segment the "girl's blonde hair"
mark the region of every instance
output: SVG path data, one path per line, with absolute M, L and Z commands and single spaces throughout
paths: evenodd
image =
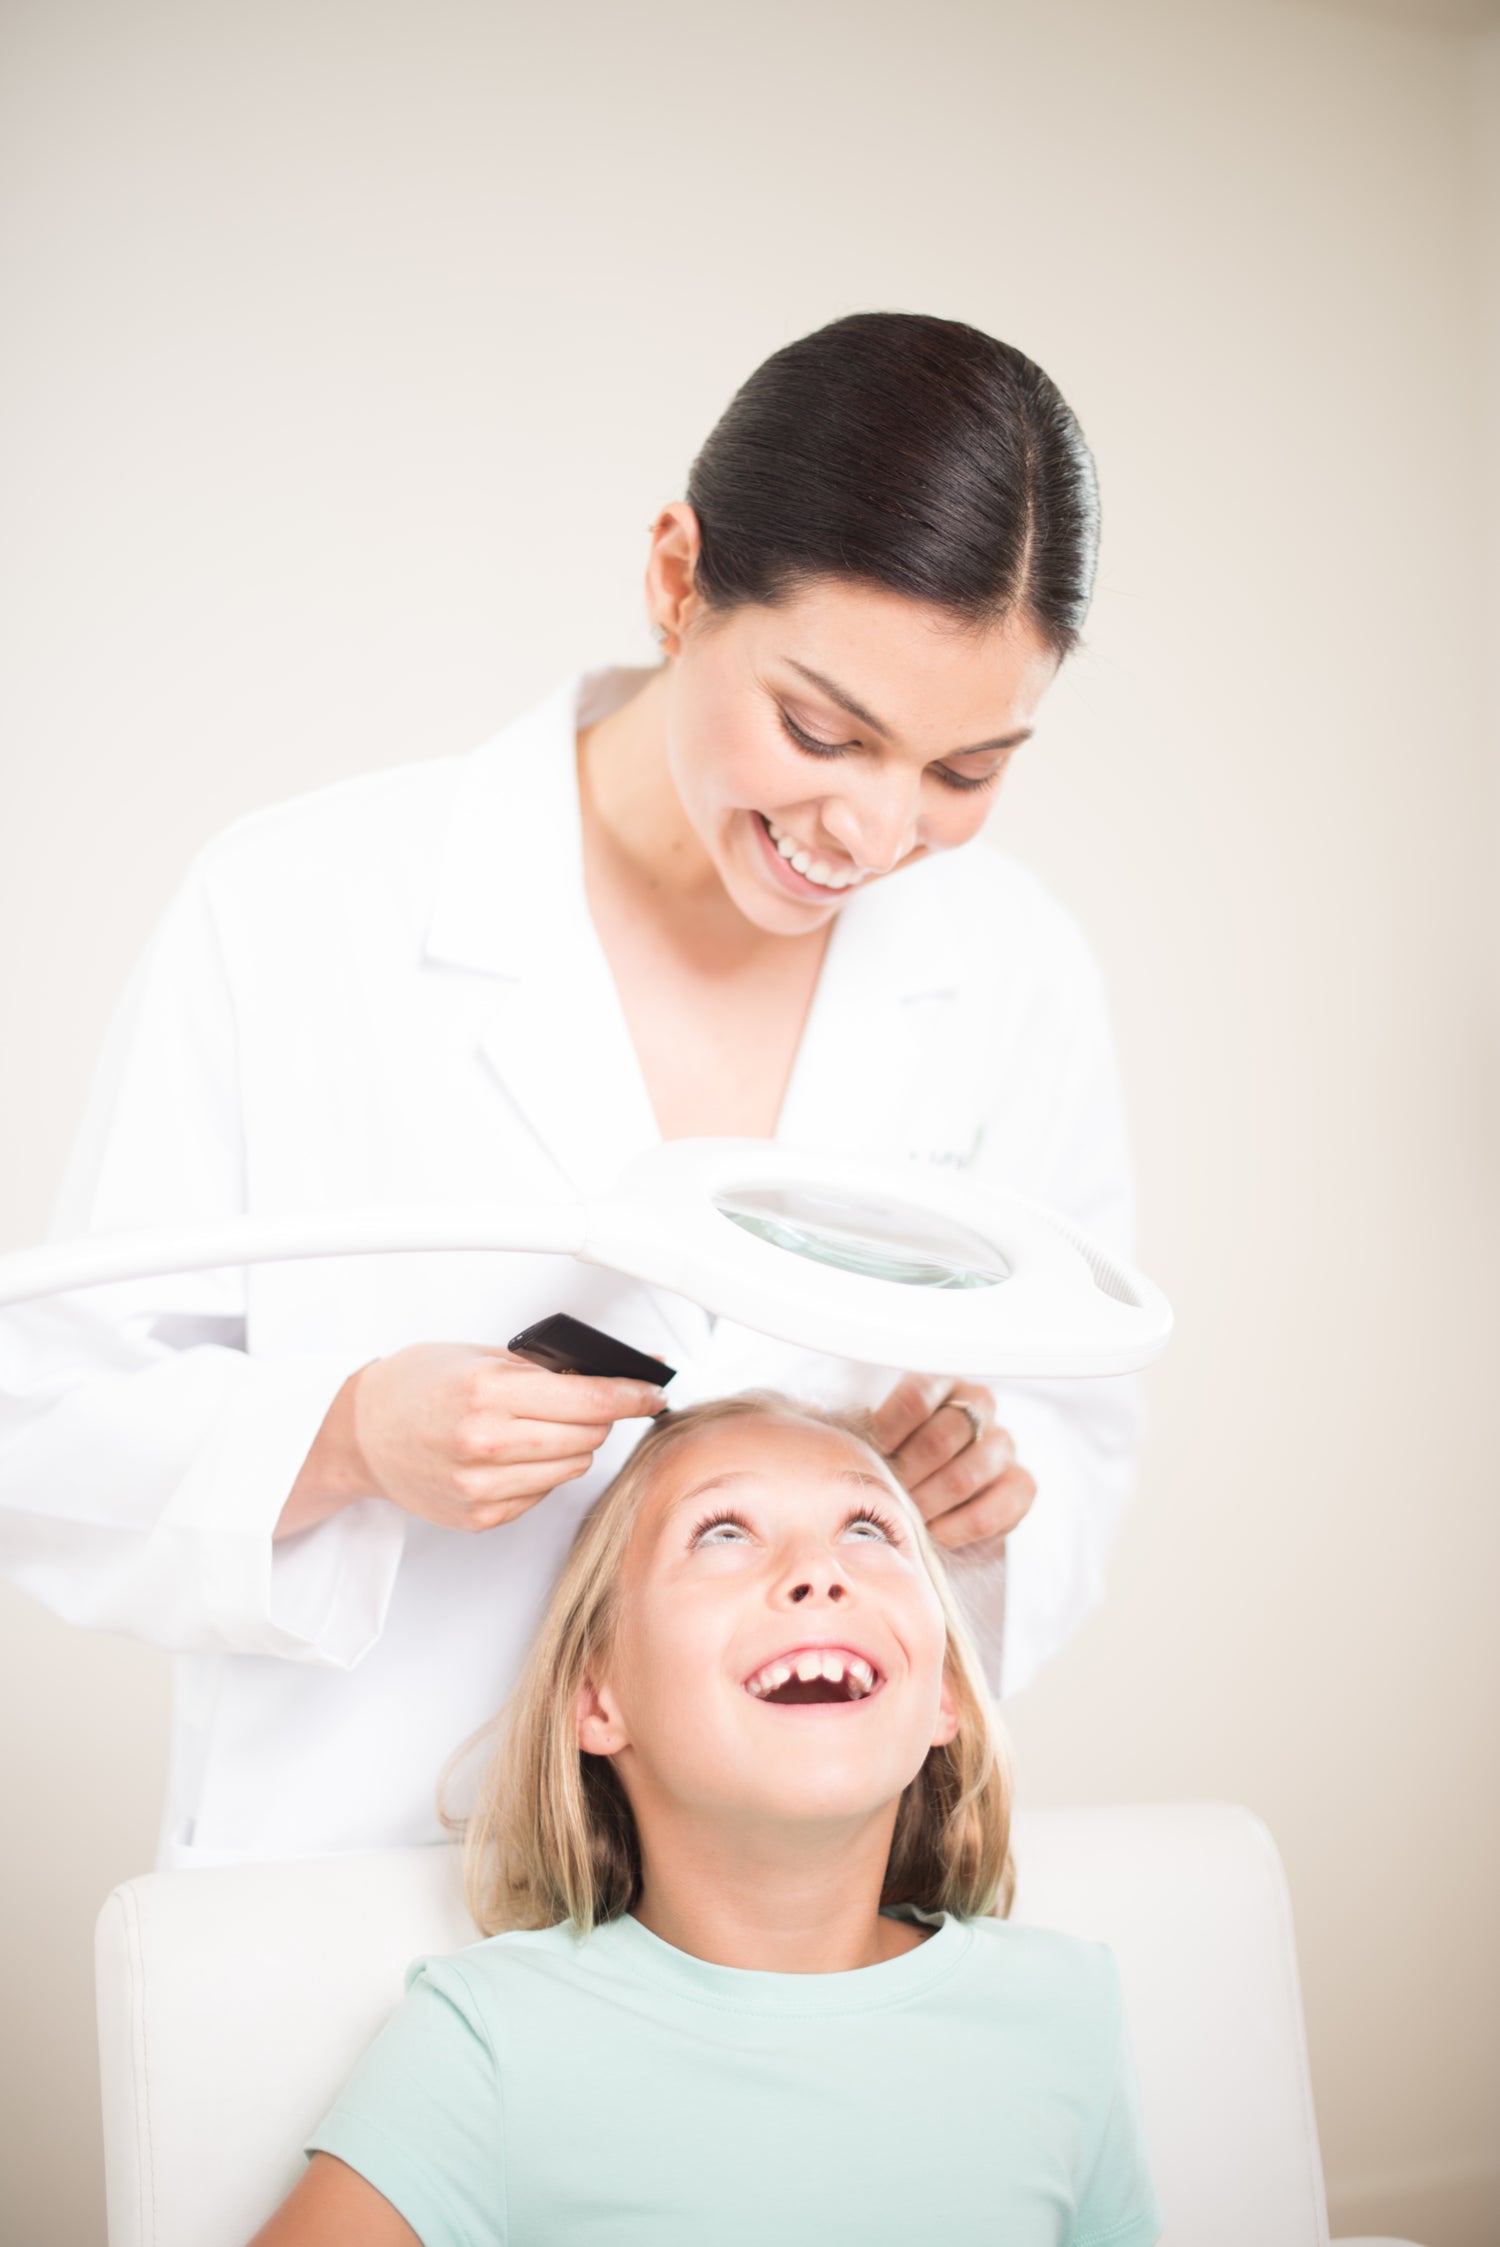
M 728 1421 L 761 1416 L 831 1428 L 864 1444 L 886 1465 L 866 1416 L 825 1411 L 767 1392 L 753 1390 L 666 1416 L 649 1431 L 582 1523 L 511 1701 L 499 1720 L 500 1738 L 465 1831 L 464 1878 L 469 1907 L 480 1932 L 551 1926 L 570 1920 L 582 1931 L 627 1912 L 640 1891 L 641 1861 L 634 1816 L 611 1760 L 581 1751 L 576 1733 L 579 1689 L 606 1666 L 614 1640 L 625 1551 L 643 1500 L 666 1456 L 700 1431 Z M 913 1519 L 914 1536 L 943 1610 L 946 1629 L 945 1669 L 959 1716 L 953 1741 L 932 1748 L 900 1799 L 881 1902 L 972 1915 L 1008 1910 L 1014 1881 L 1009 1848 L 1011 1785 L 1009 1756 L 974 1649 L 936 1551 L 920 1522 Z

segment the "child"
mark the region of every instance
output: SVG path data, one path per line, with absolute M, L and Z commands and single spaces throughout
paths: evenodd
M 648 1434 L 582 1527 L 531 1655 L 466 1844 L 470 1905 L 488 1940 L 410 1971 L 405 1999 L 310 2142 L 311 2167 L 253 2247 L 561 2247 L 604 2241 L 611 2247 L 924 2247 L 1149 2247 L 1159 2236 L 1116 1968 L 1107 1949 L 990 1916 L 1009 1896 L 1009 1781 L 981 1677 L 918 1514 L 857 1422 L 752 1394 L 667 1417 Z

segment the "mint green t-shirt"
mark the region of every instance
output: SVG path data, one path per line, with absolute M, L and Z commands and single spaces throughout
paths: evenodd
M 675 1949 L 626 1916 L 579 1939 L 570 1927 L 502 1935 L 410 1969 L 405 1996 L 307 2148 L 337 2155 L 385 2195 L 428 2247 L 875 2247 L 978 2247 L 1150 2247 L 1160 2236 L 1117 1969 L 1107 1948 L 1027 1927 L 946 1916 L 918 1948 L 876 1966 L 819 1976 L 721 1968 Z

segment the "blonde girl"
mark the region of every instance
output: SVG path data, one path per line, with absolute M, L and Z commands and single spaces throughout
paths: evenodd
M 403 2002 L 310 2142 L 311 2167 L 254 2247 L 584 2247 L 682 2247 L 945 2241 L 945 2247 L 1149 2247 L 1159 2236 L 1116 1970 L 1106 1949 L 1009 1923 L 1009 1768 L 969 1641 L 918 1512 L 859 1422 L 755 1393 L 709 1404 L 658 1423 L 585 1521 L 537 1637 L 467 1833 L 465 1879 L 483 1940 L 453 1959 L 418 1962 Z

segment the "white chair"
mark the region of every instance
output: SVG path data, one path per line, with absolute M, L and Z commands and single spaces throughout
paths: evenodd
M 435 1848 L 143 1877 L 113 1892 L 97 1924 L 97 1971 L 110 2247 L 242 2247 L 301 2172 L 299 2147 L 400 1995 L 404 1968 L 415 1955 L 455 1950 L 475 1938 L 460 1897 L 457 1850 Z M 1110 1942 L 1120 1963 L 1142 2079 L 1146 2121 L 1170 2247 L 1327 2247 L 1327 2221 L 1287 1895 L 1278 1857 L 1266 1829 L 1246 1811 L 1220 1804 L 1034 1811 L 1017 1818 L 1018 1918 Z

